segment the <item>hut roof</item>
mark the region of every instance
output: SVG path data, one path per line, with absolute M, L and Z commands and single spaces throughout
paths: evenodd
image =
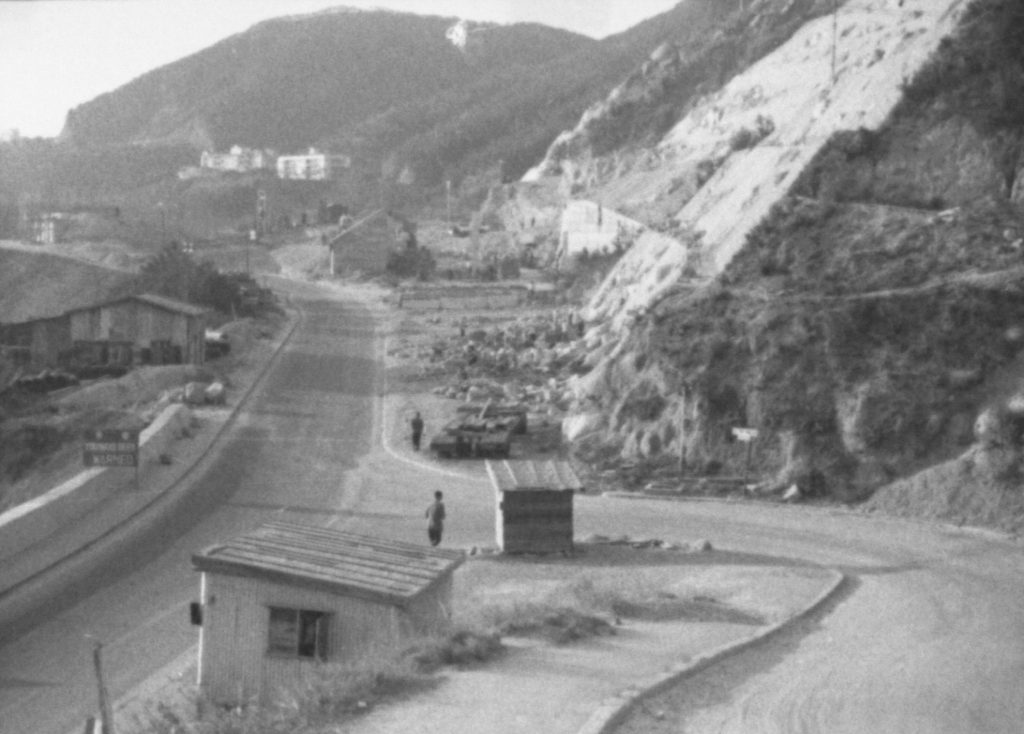
M 520 461 L 487 461 L 486 466 L 493 486 L 497 492 L 537 490 L 568 491 L 578 491 L 583 489 L 583 484 L 567 461 Z
M 309 586 L 325 591 L 403 606 L 453 571 L 465 558 L 461 551 L 434 548 L 323 528 L 280 522 L 272 522 L 222 545 L 217 545 L 193 556 L 193 564 L 199 571 L 260 578 L 281 583 Z
M 106 307 L 130 301 L 137 301 L 163 310 L 190 316 L 198 316 L 208 313 L 209 309 L 194 304 L 155 294 L 136 294 L 97 303 L 82 306 L 70 310 L 64 313 L 78 312 Z

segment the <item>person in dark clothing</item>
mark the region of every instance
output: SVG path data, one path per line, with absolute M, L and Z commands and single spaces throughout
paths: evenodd
M 437 490 L 434 494 L 435 500 L 427 508 L 425 515 L 428 520 L 428 537 L 432 546 L 437 546 L 441 541 L 443 530 L 443 525 L 446 515 L 443 501 L 443 493 Z
M 415 451 L 419 451 L 421 439 L 424 428 L 424 422 L 419 412 L 416 412 L 410 422 L 411 430 L 411 438 L 413 447 Z

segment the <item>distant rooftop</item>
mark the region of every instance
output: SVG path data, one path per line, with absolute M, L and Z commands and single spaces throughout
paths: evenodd
M 487 460 L 486 467 L 496 492 L 548 490 L 579 491 L 583 489 L 582 483 L 569 463 L 564 461 L 493 461 Z
M 333 592 L 402 606 L 452 572 L 465 558 L 461 551 L 434 548 L 330 529 L 273 521 L 252 532 L 193 556 L 193 564 L 199 571 L 260 578 L 281 583 L 302 585 Z
M 67 313 L 90 310 L 128 301 L 139 301 L 155 307 L 175 313 L 179 313 L 191 316 L 198 316 L 206 313 L 210 310 L 204 307 L 167 297 L 154 294 L 135 294 L 82 306 L 64 311 Z

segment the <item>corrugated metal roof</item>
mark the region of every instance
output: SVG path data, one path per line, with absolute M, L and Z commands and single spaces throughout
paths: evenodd
M 528 461 L 524 460 L 506 461 L 486 461 L 486 468 L 496 491 L 536 490 L 544 489 L 556 491 L 578 491 L 583 489 L 582 483 L 568 462 L 562 461 Z
M 412 599 L 455 569 L 465 558 L 461 551 L 434 548 L 323 528 L 274 521 L 222 545 L 215 546 L 193 556 L 193 564 L 200 571 L 225 573 L 230 575 L 257 576 L 284 583 L 302 583 L 338 593 L 385 601 L 400 605 Z
M 67 310 L 61 315 L 102 308 L 129 301 L 139 301 L 158 308 L 176 313 L 180 313 L 191 316 L 198 316 L 207 313 L 210 309 L 193 304 L 154 294 L 135 294 L 105 301 L 86 305 Z
M 208 312 L 210 309 L 193 304 L 154 294 L 141 294 L 134 297 L 135 299 L 166 310 L 197 316 Z

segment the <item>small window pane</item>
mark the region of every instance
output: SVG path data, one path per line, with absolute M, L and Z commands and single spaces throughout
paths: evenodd
M 304 610 L 299 613 L 299 632 L 298 653 L 299 657 L 316 657 L 321 659 L 325 657 L 326 634 L 325 613 Z
M 284 608 L 270 607 L 268 646 L 269 651 L 295 655 L 298 641 L 298 610 Z

